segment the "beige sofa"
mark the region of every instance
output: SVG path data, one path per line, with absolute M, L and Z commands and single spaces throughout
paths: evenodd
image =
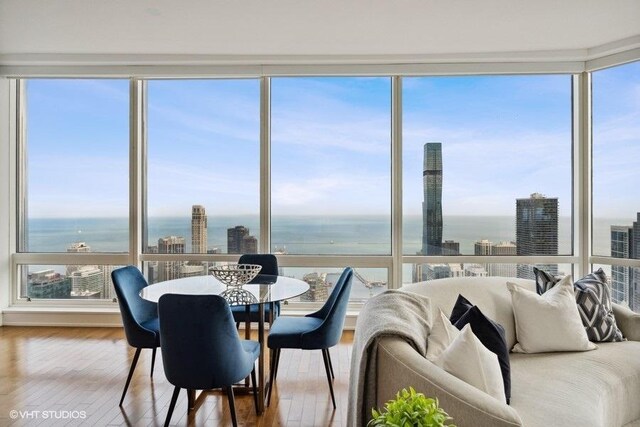
M 614 311 L 619 327 L 628 341 L 617 343 L 598 343 L 598 350 L 586 352 L 527 354 L 510 354 L 512 389 L 511 406 L 499 401 L 440 369 L 419 355 L 408 343 L 396 337 L 383 337 L 378 346 L 376 391 L 379 408 L 400 389 L 411 386 L 428 396 L 437 397 L 442 407 L 451 415 L 458 426 L 567 426 L 585 427 L 640 426 L 640 316 L 623 307 L 615 305 Z M 401 289 L 431 297 L 433 309 L 441 308 L 449 315 L 458 294 L 462 294 L 481 309 L 484 314 L 503 325 L 506 333 L 507 345 L 511 348 L 516 343 L 515 328 L 510 296 L 505 281 L 510 280 L 534 290 L 536 285 L 530 280 L 489 277 L 485 278 L 452 278 L 408 285 Z

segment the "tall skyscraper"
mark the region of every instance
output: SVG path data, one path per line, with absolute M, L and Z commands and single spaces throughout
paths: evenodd
M 631 306 L 633 290 L 633 268 L 617 265 L 611 265 L 611 284 L 612 300 L 616 303 L 623 304 L 627 306 Z M 611 225 L 611 257 L 616 258 L 624 258 L 622 259 L 632 258 L 633 244 L 633 227 Z
M 558 255 L 558 198 L 548 198 L 538 193 L 534 193 L 528 198 L 516 199 L 516 235 L 517 255 L 521 256 L 534 255 Z M 518 264 L 517 273 L 518 278 L 534 279 L 533 266 L 525 264 Z M 543 269 L 553 274 L 557 274 L 557 264 L 549 264 L 547 265 L 539 265 L 538 268 Z
M 442 247 L 442 234 L 443 228 L 442 205 L 442 181 L 443 177 L 442 160 L 442 150 L 441 143 L 435 142 L 431 142 L 424 145 L 423 173 L 423 187 L 424 195 L 422 207 L 423 219 L 422 255 L 440 255 Z
M 185 241 L 184 237 L 176 236 L 167 236 L 158 240 L 158 254 L 183 254 L 185 247 Z M 181 269 L 184 263 L 183 261 L 163 261 L 158 263 L 158 281 L 163 281 L 181 278 Z
M 250 230 L 243 226 L 238 226 L 227 229 L 227 253 L 234 254 L 257 253 L 257 239 L 253 236 L 250 235 Z
M 203 254 L 207 253 L 207 218 L 204 207 L 200 205 L 193 205 L 192 208 L 191 231 L 192 235 L 192 253 L 196 253 Z

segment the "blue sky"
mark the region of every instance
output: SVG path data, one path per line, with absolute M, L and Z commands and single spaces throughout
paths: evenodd
M 571 206 L 571 78 L 565 75 L 546 76 L 498 76 L 405 78 L 403 95 L 404 213 L 420 215 L 422 198 L 422 148 L 425 142 L 442 142 L 444 170 L 443 205 L 445 215 L 514 215 L 516 198 L 539 192 L 560 199 L 560 214 L 569 215 Z M 276 78 L 272 79 L 272 215 L 390 214 L 391 79 L 377 78 Z M 231 80 L 157 80 L 149 82 L 148 131 L 149 215 L 189 216 L 191 204 L 204 204 L 209 215 L 258 214 L 259 205 L 259 81 L 254 79 Z M 128 80 L 29 80 L 27 92 L 29 216 L 36 217 L 126 216 L 128 212 Z M 631 183 L 640 181 L 640 62 L 594 73 L 594 210 L 595 216 L 632 217 L 640 208 L 640 189 Z

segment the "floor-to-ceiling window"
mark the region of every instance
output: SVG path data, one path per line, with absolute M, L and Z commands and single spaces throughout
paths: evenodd
M 391 78 L 326 77 L 322 78 L 273 78 L 271 84 L 271 252 L 285 255 L 363 256 L 380 255 L 391 256 Z M 283 268 L 283 274 L 298 277 L 310 283 L 312 291 L 300 298 L 304 301 L 323 301 L 327 297 L 340 274 L 341 268 L 313 265 L 301 265 Z M 388 268 L 364 268 L 356 268 L 351 301 L 362 301 L 388 288 Z
M 496 256 L 493 262 L 456 262 L 455 258 L 439 263 L 406 263 L 403 270 L 404 283 L 448 277 L 471 276 L 499 276 L 533 278 L 532 265 L 526 260 L 521 263 L 499 263 L 499 256 L 551 256 L 572 255 L 572 77 L 568 75 L 531 75 L 525 76 L 406 77 L 403 81 L 403 198 L 404 206 L 403 229 L 403 251 L 405 255 L 424 256 Z M 538 266 L 554 273 L 571 274 L 571 266 L 546 263 Z
M 144 181 L 146 207 L 144 219 L 144 232 L 143 252 L 146 256 L 145 271 L 150 282 L 207 274 L 210 261 L 198 259 L 192 255 L 208 255 L 211 260 L 218 254 L 258 253 L 260 234 L 260 79 L 248 79 L 151 80 L 147 82 L 146 125 L 146 174 Z M 153 255 L 179 255 L 178 259 L 166 260 Z
M 19 231 L 17 237 L 17 252 L 33 255 L 31 263 L 19 266 L 17 297 L 25 299 L 111 299 L 115 297 L 109 274 L 115 266 L 99 261 L 100 254 L 127 253 L 129 248 L 129 82 L 125 79 L 112 80 L 100 79 L 31 79 L 22 83 L 20 101 L 21 115 L 20 166 Z M 57 254 L 43 258 L 37 254 Z
M 602 267 L 610 277 L 613 301 L 626 305 L 635 311 L 640 311 L 640 185 L 640 168 L 638 164 L 640 160 L 640 61 L 594 72 L 592 76 L 592 136 L 593 140 L 592 151 L 592 253 L 598 260 L 596 267 Z

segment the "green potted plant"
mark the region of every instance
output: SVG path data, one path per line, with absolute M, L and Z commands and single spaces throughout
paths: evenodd
M 408 391 L 404 389 L 398 392 L 395 399 L 388 401 L 385 405 L 384 410 L 380 411 L 372 409 L 372 418 L 367 425 L 370 426 L 425 427 L 456 427 L 452 424 L 446 424 L 453 419 L 439 406 L 437 399 L 427 398 L 423 393 L 417 393 L 411 386 Z

